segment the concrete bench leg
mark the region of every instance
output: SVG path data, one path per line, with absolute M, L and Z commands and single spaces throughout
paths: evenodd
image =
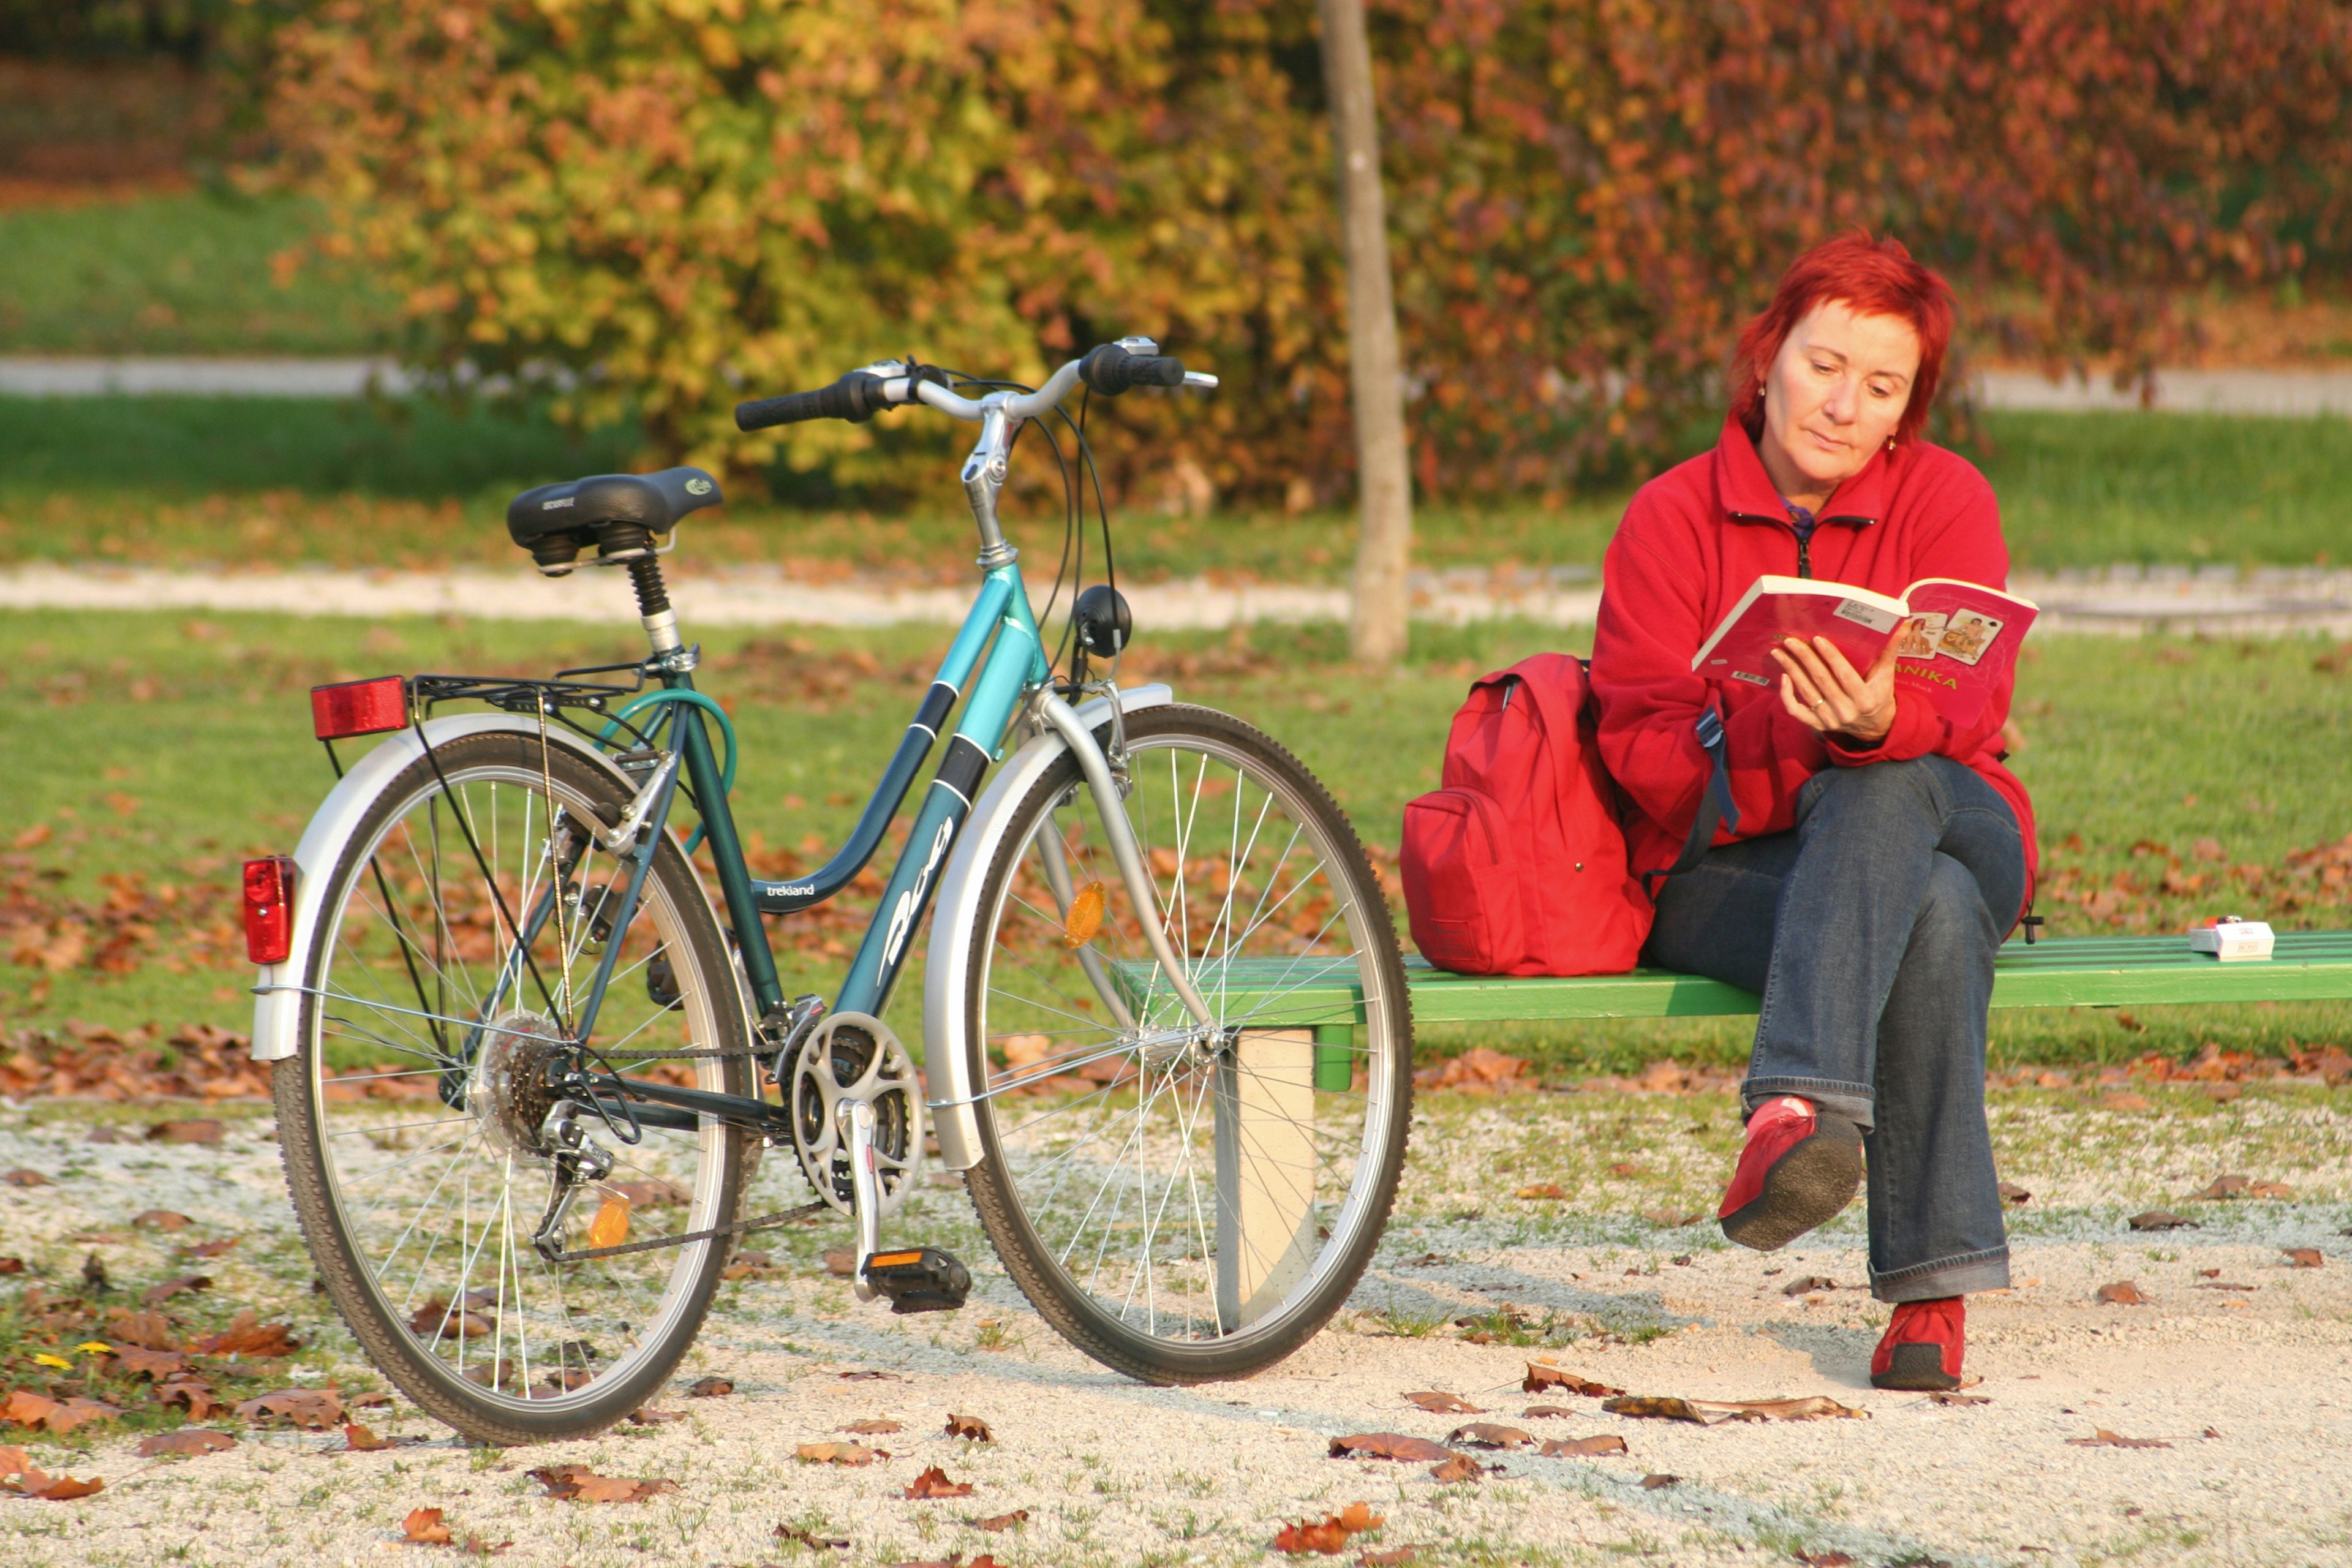
M 1214 1133 L 1216 1184 L 1216 1298 L 1222 1330 L 1237 1332 L 1276 1308 L 1310 1268 L 1317 1250 L 1312 1208 L 1315 1183 L 1314 1110 L 1316 1047 L 1313 1029 L 1244 1032 L 1217 1072 Z

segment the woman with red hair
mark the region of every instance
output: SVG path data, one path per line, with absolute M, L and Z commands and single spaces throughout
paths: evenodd
M 1769 1251 L 1822 1224 L 1849 1205 L 1867 1171 L 1871 1288 L 1895 1310 L 1870 1369 L 1878 1387 L 1948 1389 L 1961 1379 L 1965 1292 L 2006 1287 L 2009 1258 L 1982 1095 L 1987 1021 L 1996 949 L 2028 905 L 2034 855 L 2031 803 L 2001 760 L 2011 688 L 2005 679 L 1974 724 L 1958 727 L 1895 691 L 1892 651 L 1860 671 L 1825 639 L 1786 641 L 1778 689 L 1706 682 L 1691 669 L 1697 647 L 1760 574 L 1813 576 L 1895 595 L 1926 576 L 2005 586 L 2009 563 L 1992 489 L 1971 464 L 1920 438 L 1953 327 L 1949 289 L 1895 241 L 1850 233 L 1799 258 L 1738 342 L 1728 416 L 1715 448 L 1663 474 L 1636 493 L 1608 552 L 1591 673 L 1602 757 L 1631 801 L 1627 828 L 1636 870 L 1666 874 L 1705 807 L 1721 819 L 1703 859 L 1658 883 L 1647 962 L 1755 989 L 1763 997 L 1748 1077 L 1747 1140 L 1719 1214 L 1731 1240 Z M 1729 800 L 1709 791 L 1716 766 L 1698 723 L 1711 709 L 1719 720 Z

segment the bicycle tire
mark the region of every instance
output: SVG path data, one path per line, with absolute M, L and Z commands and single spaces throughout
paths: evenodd
M 698 1333 L 735 1238 L 724 1237 L 596 1261 L 550 1264 L 527 1239 L 552 1189 L 549 1161 L 517 1142 L 537 1104 L 522 1071 L 541 1037 L 527 1008 L 497 1010 L 504 984 L 474 981 L 508 925 L 488 892 L 512 867 L 511 919 L 526 919 L 535 847 L 547 842 L 545 795 L 610 826 L 627 805 L 627 789 L 597 764 L 526 733 L 476 733 L 441 745 L 393 777 L 368 805 L 336 867 L 310 951 L 299 956 L 305 992 L 298 1052 L 276 1065 L 273 1086 L 288 1187 L 325 1291 L 371 1361 L 424 1411 L 480 1443 L 517 1445 L 588 1435 L 610 1426 L 655 1396 Z M 659 842 L 635 919 L 614 939 L 667 957 L 677 1005 L 617 968 L 596 1033 L 608 1061 L 628 1071 L 627 1039 L 643 1049 L 745 1046 L 751 1037 L 732 960 L 707 899 L 674 838 Z M 638 1146 L 619 1145 L 611 1179 L 575 1205 L 565 1244 L 581 1248 L 581 1211 L 629 1197 L 630 1240 L 709 1228 L 741 1217 L 748 1191 L 742 1133 L 704 1117 L 691 1133 L 643 1127 Z M 615 865 L 596 845 L 577 864 L 581 919 L 533 946 L 535 964 L 514 976 L 515 1002 L 554 971 L 558 986 L 590 961 L 596 874 Z M 360 1151 L 398 1153 L 407 1126 L 377 1127 L 374 1096 L 394 1106 L 422 1100 L 445 1142 L 386 1164 Z M 400 1210 L 384 1218 L 402 1169 L 454 1148 L 397 1239 L 386 1243 Z M 748 1057 L 694 1061 L 696 1086 L 739 1096 L 754 1092 Z M 334 1075 L 330 1055 L 351 1055 L 354 1041 L 397 1069 Z M 457 1222 L 433 1205 L 463 1163 Z M 450 1233 L 464 1266 L 434 1262 Z M 516 946 L 508 940 L 495 973 L 511 972 Z M 504 803 L 520 795 L 520 831 Z M 432 929 L 413 918 L 429 903 Z
M 1412 1021 L 1390 906 L 1346 816 L 1309 772 L 1276 742 L 1241 721 L 1206 709 L 1171 705 L 1126 720 L 1131 791 L 1122 806 L 1136 827 L 1184 963 L 1216 1014 L 1223 1046 L 1173 1046 L 1164 1037 L 1191 1023 L 1157 985 L 1160 973 L 1085 813 L 1097 807 L 1071 757 L 1050 768 L 1022 797 L 986 876 L 971 942 L 966 1024 L 982 1157 L 965 1176 L 981 1223 L 1009 1275 L 1055 1330 L 1097 1361 L 1150 1384 L 1185 1384 L 1245 1377 L 1293 1353 L 1341 1307 L 1370 1259 L 1394 1199 L 1411 1121 Z M 1223 901 L 1205 927 L 1187 880 L 1202 867 L 1213 881 L 1218 853 L 1200 854 L 1203 793 L 1256 825 L 1224 844 Z M 1361 986 L 1364 1017 L 1344 1048 L 1298 1037 L 1329 1010 L 1305 989 L 1316 974 Z M 1304 838 L 1317 863 L 1283 895 L 1284 864 L 1268 865 L 1257 847 L 1276 808 L 1296 826 L 1281 854 Z M 1136 1259 L 1105 1272 L 1103 1242 L 1087 1267 L 1071 1267 L 1085 1242 L 1137 1226 Z M 1301 936 L 1313 899 L 1283 908 L 1322 874 L 1339 938 Z M 1086 1090 L 1041 1079 L 1059 1060 L 1095 1073 Z M 1119 1153 L 1086 1193 L 1087 1140 Z M 1184 1210 L 1164 1235 L 1184 1256 L 1163 1259 L 1156 1218 L 1181 1200 Z M 1082 872 L 1102 887 L 1098 921 L 1083 912 Z M 1047 981 L 1039 963 L 1087 976 L 1084 992 Z M 1047 854 L 1064 857 L 1068 898 L 1055 891 Z M 1263 879 L 1245 921 L 1234 912 L 1255 876 Z M 1044 1033 L 1021 1030 L 1058 1012 L 1066 1026 Z M 1073 1172 L 1085 1202 L 1055 1199 Z M 1100 973 L 1130 1015 L 1117 1018 Z M 1044 1084 L 1044 1100 L 1013 1094 Z M 1210 1123 L 1203 1183 L 1202 1121 Z

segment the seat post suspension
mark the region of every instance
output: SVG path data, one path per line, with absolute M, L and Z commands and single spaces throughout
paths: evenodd
M 669 602 L 658 558 L 648 552 L 625 562 L 640 607 L 641 621 L 656 655 L 667 654 L 682 647 L 675 615 Z

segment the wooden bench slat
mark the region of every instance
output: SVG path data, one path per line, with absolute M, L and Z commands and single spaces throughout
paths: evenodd
M 2272 960 L 2224 964 L 2189 951 L 2185 935 L 2052 938 L 2032 945 L 2011 940 L 1997 956 L 1993 1006 L 2003 1008 L 2352 999 L 2352 931 L 2279 933 Z M 1433 969 L 1416 954 L 1405 960 L 1415 1016 L 1419 1022 L 1506 1022 L 1752 1015 L 1759 1009 L 1756 994 L 1706 978 L 1654 969 L 1604 976 L 1511 978 L 1460 975 Z M 1362 1016 L 1355 964 L 1349 961 L 1255 957 L 1204 965 L 1197 977 L 1204 992 L 1223 994 L 1228 1015 L 1249 1010 L 1267 1026 L 1330 1025 Z M 1113 967 L 1139 980 L 1148 966 L 1122 963 Z

